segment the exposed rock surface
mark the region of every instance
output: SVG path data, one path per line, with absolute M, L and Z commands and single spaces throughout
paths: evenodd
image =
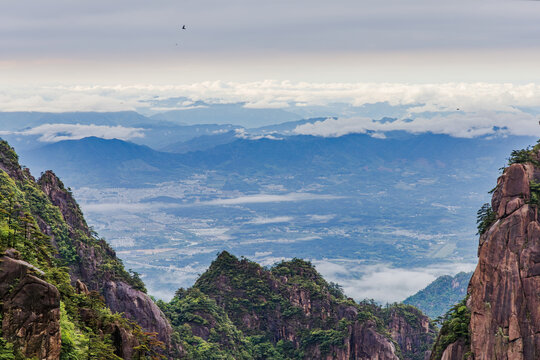
M 81 282 L 91 290 L 96 290 L 104 296 L 107 306 L 114 312 L 124 313 L 126 317 L 138 323 L 145 331 L 157 333 L 158 339 L 166 344 L 167 348 L 171 348 L 171 341 L 172 329 L 164 315 L 147 294 L 122 281 L 114 278 L 114 273 L 104 272 L 103 268 L 108 259 L 116 259 L 116 254 L 109 246 L 103 246 L 104 251 L 100 251 L 95 247 L 81 241 L 75 242 L 77 254 L 80 259 L 77 264 L 71 266 L 72 282 L 76 285 L 77 281 Z M 77 233 L 80 232 L 89 237 L 91 232 L 77 203 L 69 191 L 65 189 L 64 185 L 52 171 L 46 171 L 38 181 L 41 188 L 55 206 L 59 208 L 65 221 L 69 226 L 72 237 L 77 240 Z
M 274 343 L 283 340 L 290 342 L 296 349 L 303 349 L 305 359 L 360 359 L 397 360 L 396 350 L 392 341 L 384 335 L 380 324 L 375 323 L 373 311 L 378 311 L 375 306 L 370 305 L 360 306 L 342 295 L 332 295 L 326 283 L 309 263 L 297 259 L 278 266 L 269 271 L 247 260 L 239 260 L 224 251 L 194 285 L 210 297 L 216 300 L 217 304 L 223 307 L 235 325 L 246 334 L 263 334 Z
M 411 306 L 402 305 L 398 305 L 389 309 L 388 319 L 386 324 L 393 340 L 399 344 L 404 359 L 417 359 L 425 357 L 434 341 L 436 335 L 436 331 L 434 327 L 431 323 L 428 317 L 424 315 L 421 311 Z
M 469 349 L 464 340 L 459 340 L 449 345 L 445 350 L 441 358 L 441 360 L 457 360 L 457 359 L 461 360 L 465 360 L 465 355 L 468 350 Z
M 39 271 L 34 267 L 24 261 L 15 259 L 4 254 L 0 259 L 0 301 L 2 317 L 2 332 L 5 339 L 15 344 L 21 353 L 27 358 L 56 359 L 60 357 L 61 342 L 60 331 L 60 295 L 57 288 L 35 276 Z
M 495 215 L 495 222 L 480 236 L 478 253 L 479 259 L 478 264 L 469 284 L 467 306 L 471 312 L 469 331 L 470 335 L 470 350 L 462 340 L 448 346 L 444 352 L 442 359 L 449 360 L 461 360 L 468 350 L 475 360 L 519 360 L 540 359 L 540 229 L 538 205 L 532 203 L 531 181 L 540 182 L 540 170 L 530 162 L 526 163 L 516 163 L 509 166 L 499 178 L 492 199 L 492 209 Z M 538 159 L 538 154 L 532 155 Z
M 78 205 L 70 192 L 66 189 L 61 181 L 53 172 L 49 170 L 43 173 L 38 182 L 42 190 L 49 198 L 53 204 L 59 208 L 66 222 L 72 230 L 77 230 L 82 232 L 89 236 L 90 232 L 88 226 Z
M 512 164 L 499 179 L 497 188 L 493 195 L 492 204 L 493 210 L 497 215 L 497 221 L 480 237 L 479 262 L 469 285 L 469 297 L 468 305 L 471 310 L 471 350 L 476 359 L 540 359 L 540 226 L 537 206 L 526 203 L 531 199 L 530 180 L 540 181 L 538 171 L 532 164 Z
M 120 281 L 108 281 L 103 288 L 103 294 L 108 307 L 115 312 L 123 312 L 129 318 L 137 321 L 140 326 L 148 331 L 155 332 L 158 334 L 158 338 L 163 338 L 163 340 L 170 340 L 170 334 L 172 334 L 172 328 L 162 312 L 148 296 L 142 292 L 134 289 L 129 285 Z

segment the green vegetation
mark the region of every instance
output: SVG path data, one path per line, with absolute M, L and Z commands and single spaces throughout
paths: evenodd
M 431 318 L 434 319 L 444 315 L 452 306 L 460 301 L 466 295 L 468 284 L 473 272 L 460 272 L 453 277 L 448 275 L 439 277 L 424 289 L 404 300 L 403 303 L 415 306 Z
M 480 235 L 484 234 L 489 228 L 496 220 L 496 215 L 489 203 L 485 203 L 477 212 L 477 227 L 478 231 L 477 234 Z
M 60 312 L 60 318 L 61 340 L 62 344 L 60 360 L 83 359 L 88 350 L 89 340 L 87 335 L 80 331 L 70 319 L 65 308 L 65 304 L 61 301 Z
M 540 183 L 538 183 L 531 179 L 530 184 L 530 196 L 529 204 L 540 206 Z
M 78 250 L 82 245 L 94 247 L 94 252 L 106 260 L 104 268 L 111 271 L 102 275 L 126 281 L 144 289 L 144 285 L 136 273 L 132 275 L 128 273 L 107 243 L 102 239 L 97 238 L 83 228 L 72 227 L 66 222 L 58 207 L 54 206 L 27 170 L 20 169 L 17 156 L 11 147 L 4 141 L 0 141 L 0 161 L 9 174 L 0 168 L 0 254 L 13 247 L 19 254 L 20 258 L 38 269 L 34 274 L 57 287 L 61 296 L 60 323 L 62 335 L 61 359 L 104 359 L 119 360 L 109 332 L 115 327 L 122 328 L 134 335 L 136 342 L 140 344 L 136 359 L 160 359 L 159 351 L 164 346 L 155 339 L 155 335 L 143 332 L 139 326 L 118 314 L 111 313 L 98 293 L 77 294 L 69 281 L 71 268 L 85 261 L 78 256 Z M 19 359 L 16 348 L 0 335 L 0 359 Z M 86 225 L 77 204 L 72 200 L 72 212 L 79 217 L 79 223 Z M 38 223 L 46 224 L 48 230 L 54 237 L 55 248 L 52 246 L 50 237 L 43 233 Z M 69 192 L 63 186 L 60 181 L 61 191 Z
M 0 337 L 0 360 L 13 360 L 17 359 L 17 358 L 14 352 L 13 345 L 4 339 Z
M 355 321 L 361 322 L 372 321 L 380 333 L 390 338 L 384 323 L 384 310 L 374 302 L 367 300 L 358 304 L 344 296 L 340 286 L 324 280 L 310 262 L 299 259 L 281 262 L 268 269 L 244 258 L 239 259 L 227 252 L 222 252 L 190 290 L 179 289 L 171 303 L 157 302 L 171 322 L 189 359 L 261 359 L 277 360 L 310 358 L 313 354 L 328 354 L 344 347 Z M 296 343 L 287 340 L 286 334 L 294 334 Z
M 168 304 L 159 300 L 158 304 L 169 319 L 176 332 L 182 346 L 186 351 L 188 359 L 251 359 L 250 343 L 229 319 L 223 308 L 219 307 L 216 302 L 204 294 L 199 289 L 194 288 L 187 290 L 180 289 Z
M 388 326 L 393 318 L 396 317 L 406 320 L 405 321 L 411 329 L 417 341 L 410 349 L 401 349 L 401 357 L 410 360 L 423 360 L 425 356 L 426 351 L 430 350 L 435 339 L 436 333 L 435 324 L 430 321 L 428 326 L 431 331 L 427 332 L 422 331 L 422 319 L 425 315 L 417 308 L 411 305 L 400 303 L 394 303 L 383 308 L 381 315 L 386 325 Z
M 525 149 L 515 150 L 512 151 L 510 156 L 508 160 L 508 165 L 511 165 L 517 163 L 529 163 L 538 164 L 538 162 L 535 157 L 533 149 L 532 150 L 530 146 Z
M 464 341 L 465 345 L 470 345 L 470 338 L 469 327 L 471 314 L 470 311 L 466 305 L 467 297 L 455 305 L 439 320 L 442 324 L 440 331 L 438 340 L 432 351 L 433 352 L 432 359 L 440 359 L 445 349 L 451 344 L 459 340 Z

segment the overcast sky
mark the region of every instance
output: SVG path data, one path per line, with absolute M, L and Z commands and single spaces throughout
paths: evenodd
M 0 2 L 0 74 L 5 82 L 62 83 L 184 83 L 211 80 L 247 81 L 269 79 L 316 82 L 341 81 L 376 81 L 409 82 L 457 81 L 528 82 L 540 80 L 540 1 L 496 0 L 457 0 L 447 1 L 425 0 L 341 0 L 333 1 L 186 0 L 182 1 L 114 0 L 73 1 L 69 0 L 18 0 Z M 187 30 L 179 30 L 185 23 Z
M 19 0 L 0 2 L 0 111 L 105 111 L 132 110 L 154 113 L 165 103 L 172 109 L 188 107 L 195 101 L 210 103 L 244 103 L 246 107 L 298 109 L 303 106 L 331 106 L 336 102 L 357 106 L 384 102 L 397 107 L 406 107 L 398 122 L 390 124 L 373 124 L 370 117 L 389 114 L 334 114 L 341 118 L 299 128 L 298 133 L 335 136 L 351 132 L 396 130 L 431 131 L 466 137 L 488 134 L 500 127 L 514 134 L 539 134 L 540 90 L 540 1 L 512 0 L 334 0 L 281 0 L 271 1 L 249 0 L 114 0 L 75 1 L 71 0 Z M 167 99 L 180 99 L 177 104 Z M 129 136 L 139 134 L 136 129 Z

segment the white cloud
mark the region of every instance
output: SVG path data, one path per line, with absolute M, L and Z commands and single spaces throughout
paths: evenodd
M 306 201 L 313 200 L 329 200 L 341 198 L 342 197 L 337 196 L 308 193 L 291 193 L 283 195 L 262 194 L 243 196 L 233 198 L 212 200 L 193 203 L 193 205 L 212 205 L 216 206 L 229 205 L 250 204 L 263 203 L 286 202 Z
M 476 265 L 471 263 L 451 263 L 421 268 L 413 268 L 409 269 L 393 267 L 387 264 L 365 265 L 360 261 L 343 260 L 338 259 L 334 260 L 312 260 L 318 271 L 328 280 L 341 284 L 346 295 L 352 297 L 356 300 L 373 299 L 380 303 L 402 301 L 409 296 L 426 287 L 439 276 L 448 274 L 453 275 L 461 271 L 473 271 Z
M 260 225 L 276 223 L 287 223 L 292 221 L 294 217 L 286 216 L 279 216 L 277 217 L 257 217 L 253 219 L 248 222 L 250 224 Z
M 540 84 L 478 83 L 443 83 L 421 84 L 385 83 L 327 83 L 266 80 L 250 82 L 210 81 L 176 85 L 157 85 L 141 84 L 137 85 L 91 86 L 74 85 L 70 86 L 11 87 L 0 86 L 0 111 L 44 111 L 48 112 L 83 111 L 109 111 L 145 109 L 149 111 L 159 111 L 170 108 L 159 101 L 178 97 L 189 99 L 175 108 L 186 108 L 199 101 L 209 104 L 244 103 L 246 108 L 282 108 L 291 110 L 291 104 L 302 104 L 302 106 L 329 106 L 338 102 L 357 107 L 354 112 L 361 115 L 363 105 L 385 102 L 392 106 L 404 106 L 404 116 L 415 119 L 410 123 L 399 121 L 392 123 L 371 123 L 371 114 L 350 119 L 346 112 L 338 115 L 342 118 L 333 122 L 328 120 L 323 124 L 318 124 L 316 130 L 307 124 L 299 129 L 300 133 L 320 133 L 330 136 L 351 132 L 360 132 L 369 129 L 376 131 L 403 129 L 414 132 L 430 131 L 458 136 L 475 136 L 490 132 L 493 126 L 509 126 L 510 130 L 520 134 L 527 133 L 535 123 L 535 117 L 519 111 L 516 107 L 540 107 Z M 455 112 L 450 114 L 429 117 L 425 116 L 424 112 Z M 379 132 L 375 136 L 384 136 Z
M 294 238 L 295 237 L 284 238 L 270 239 L 264 238 L 249 240 L 242 241 L 238 244 L 241 245 L 260 244 L 267 243 L 290 244 L 299 242 L 303 242 L 317 240 L 321 238 L 317 236 L 304 236 L 306 237 L 302 237 Z
M 151 204 L 135 203 L 81 203 L 81 207 L 85 213 L 115 213 L 119 212 L 134 213 L 147 212 L 152 208 Z
M 406 237 L 421 240 L 437 240 L 446 239 L 449 237 L 454 237 L 457 235 L 452 233 L 438 234 L 427 234 L 409 230 L 407 229 L 394 228 L 387 232 L 380 232 L 381 234 L 398 236 L 401 237 Z
M 87 125 L 74 124 L 44 124 L 36 127 L 19 131 L 0 131 L 0 135 L 18 135 L 27 136 L 32 135 L 39 136 L 38 140 L 42 142 L 56 142 L 64 140 L 76 140 L 92 136 L 107 139 L 112 139 L 129 140 L 135 138 L 140 138 L 144 137 L 144 129 L 119 126 Z
M 438 115 L 431 117 L 404 118 L 391 122 L 381 123 L 368 118 L 359 117 L 331 119 L 300 125 L 294 131 L 298 134 L 331 137 L 337 137 L 352 133 L 366 133 L 370 131 L 388 131 L 401 130 L 416 133 L 430 132 L 438 134 L 445 134 L 457 137 L 469 138 L 499 133 L 506 134 L 540 136 L 540 129 L 538 122 L 538 117 L 527 113 L 515 110 L 511 112 L 502 112 L 486 111 L 470 113 L 454 113 L 446 115 Z
M 335 214 L 321 215 L 314 214 L 312 215 L 308 215 L 310 219 L 311 220 L 317 222 L 323 222 L 321 223 L 327 222 L 331 220 L 337 216 Z
M 263 139 L 276 140 L 283 140 L 283 138 L 280 138 L 275 136 L 271 134 L 265 135 L 251 135 L 246 132 L 246 129 L 242 128 L 233 129 L 235 130 L 235 137 L 242 139 L 257 140 Z

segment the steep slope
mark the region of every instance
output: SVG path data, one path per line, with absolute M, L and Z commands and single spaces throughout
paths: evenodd
M 204 344 L 203 349 L 219 349 L 222 357 L 229 355 L 241 359 L 396 359 L 403 353 L 403 359 L 421 359 L 433 340 L 434 333 L 428 319 L 415 308 L 398 305 L 384 309 L 369 301 L 359 304 L 345 297 L 338 286 L 326 282 L 316 271 L 310 263 L 297 259 L 278 264 L 268 270 L 246 259 L 239 259 L 223 251 L 190 290 L 179 290 L 171 303 L 161 305 L 172 320 L 173 325 L 186 341 L 185 348 L 195 347 L 195 358 L 205 358 L 203 353 L 198 353 L 197 348 Z
M 172 329 L 162 313 L 145 292 L 144 284 L 140 280 L 126 272 L 121 262 L 105 241 L 101 239 L 93 243 L 88 241 L 92 235 L 78 205 L 70 193 L 53 172 L 47 170 L 38 181 L 42 190 L 49 198 L 53 204 L 59 208 L 63 218 L 69 227 L 69 237 L 76 250 L 76 260 L 69 259 L 71 279 L 73 284 L 78 280 L 82 281 L 90 290 L 99 291 L 104 298 L 106 304 L 113 312 L 124 313 L 126 317 L 137 322 L 146 331 L 157 333 L 158 338 L 170 347 Z M 54 237 L 54 233 L 50 234 Z
M 423 314 L 421 310 L 410 305 L 402 304 L 395 304 L 382 310 L 382 316 L 393 340 L 398 344 L 403 359 L 414 360 L 424 360 L 432 346 L 437 332 L 434 325 L 427 316 Z
M 425 288 L 404 300 L 403 303 L 415 306 L 420 309 L 431 318 L 434 319 L 444 315 L 455 304 L 464 298 L 467 292 L 467 286 L 473 273 L 460 272 L 454 276 L 445 275 L 439 277 Z
M 164 343 L 170 347 L 170 333 L 162 329 L 168 325 L 163 315 L 147 295 L 133 288 L 141 285 L 140 280 L 128 274 L 104 240 L 96 238 L 88 228 L 75 201 L 52 172 L 47 172 L 37 183 L 27 169 L 22 169 L 18 163 L 17 156 L 7 143 L 0 141 L 0 273 L 1 280 L 0 301 L 2 319 L 0 353 L 6 352 L 15 358 L 58 359 L 58 355 L 64 359 L 88 358 L 92 359 L 145 358 L 158 355 Z M 106 306 L 101 295 L 108 295 L 107 285 L 125 288 L 108 296 L 110 305 Z M 88 270 L 93 263 L 99 272 L 87 277 L 82 269 Z M 124 312 L 127 318 L 120 316 L 118 312 Z M 159 328 L 159 322 L 166 324 Z
M 455 309 L 449 323 L 469 325 L 465 330 L 462 325 L 456 327 L 462 335 L 445 348 L 439 345 L 439 350 L 434 352 L 434 358 L 459 359 L 468 351 L 476 359 L 540 359 L 540 298 L 537 293 L 540 288 L 540 226 L 538 210 L 540 203 L 540 144 L 532 148 L 513 152 L 509 160 L 509 165 L 500 177 L 494 190 L 491 205 L 483 207 L 479 212 L 479 230 L 481 234 L 479 242 L 478 265 L 470 281 L 467 300 Z M 452 336 L 453 331 L 441 332 L 439 339 Z

